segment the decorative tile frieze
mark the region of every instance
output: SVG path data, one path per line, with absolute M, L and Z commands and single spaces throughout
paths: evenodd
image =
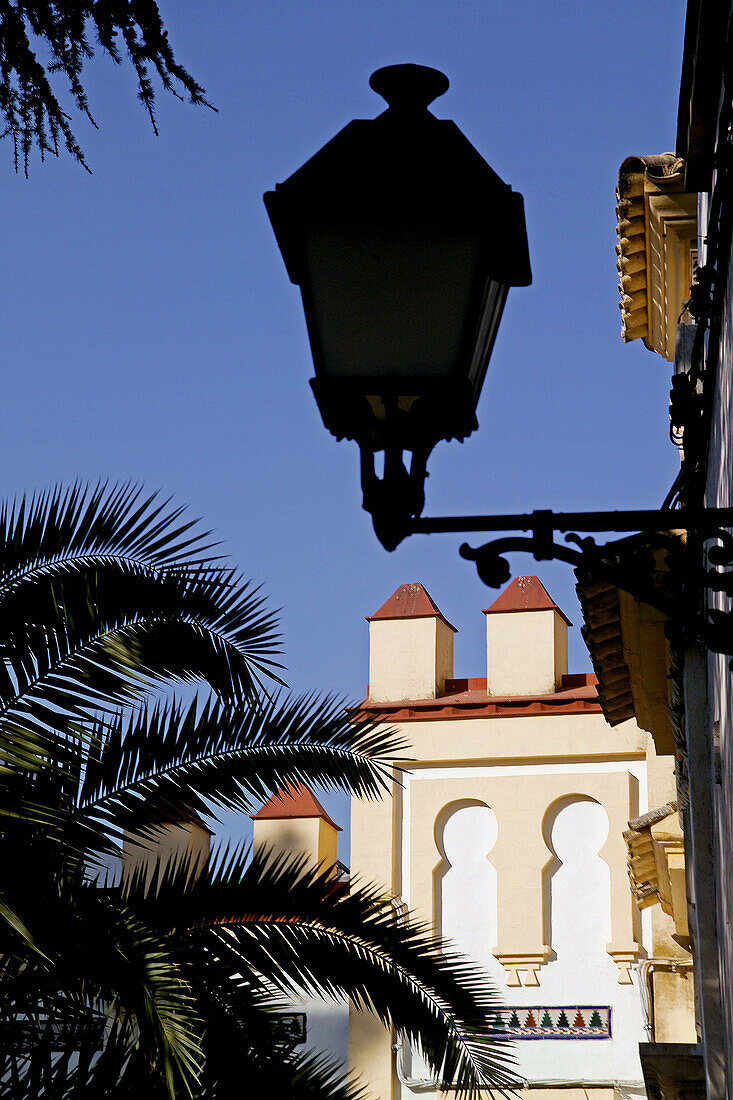
M 494 1016 L 494 1027 L 505 1036 L 514 1039 L 608 1039 L 612 1038 L 611 1023 L 611 1008 L 607 1006 L 544 1006 L 508 1006 L 497 1010 Z

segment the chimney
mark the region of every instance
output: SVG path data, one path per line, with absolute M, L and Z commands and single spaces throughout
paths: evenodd
M 573 624 L 551 598 L 537 577 L 516 577 L 485 612 L 487 628 L 487 691 L 489 695 L 514 696 L 548 694 L 560 689 L 563 675 L 567 673 L 567 626 Z
M 453 636 L 455 629 L 444 617 L 422 585 L 418 583 L 402 584 L 379 610 L 368 618 L 370 634 L 369 702 L 391 702 L 412 699 L 434 698 L 445 692 L 445 680 L 453 677 Z
M 305 856 L 311 868 L 335 870 L 337 859 L 337 835 L 342 829 L 334 823 L 307 786 L 302 784 L 288 786 L 277 791 L 252 818 L 254 824 L 253 851 L 277 857 L 285 856 Z

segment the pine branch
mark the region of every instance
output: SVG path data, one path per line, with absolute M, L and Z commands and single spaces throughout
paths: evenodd
M 27 178 L 32 149 L 36 146 L 42 162 L 47 154 L 58 156 L 60 139 L 76 162 L 90 171 L 71 128 L 69 115 L 64 111 L 49 78 L 61 73 L 66 79 L 71 97 L 78 112 L 95 126 L 83 81 L 84 64 L 95 56 L 88 32 L 93 32 L 99 48 L 118 64 L 122 64 L 121 42 L 138 80 L 138 95 L 156 134 L 155 91 L 150 72 L 156 73 L 164 89 L 182 100 L 185 92 L 191 103 L 215 109 L 206 99 L 204 90 L 175 58 L 155 0 L 6 0 L 0 0 L 0 110 L 6 125 L 0 137 L 9 137 L 13 143 L 15 171 L 19 170 L 21 157 Z M 38 47 L 48 51 L 51 61 L 44 65 L 37 57 Z

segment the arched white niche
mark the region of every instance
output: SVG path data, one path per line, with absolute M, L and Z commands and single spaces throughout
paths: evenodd
M 495 812 L 483 802 L 465 800 L 445 807 L 437 819 L 435 833 L 437 846 L 443 858 L 435 873 L 435 913 L 437 930 L 460 950 L 503 981 L 503 969 L 497 965 L 492 953 L 498 934 L 497 903 L 497 873 L 489 857 L 498 837 L 498 824 Z
M 607 946 L 612 937 L 610 868 L 599 853 L 609 834 L 609 817 L 598 801 L 579 795 L 566 797 L 551 807 L 545 820 L 545 837 L 553 856 L 546 870 L 544 886 L 546 935 L 556 957 L 557 965 L 577 989 L 579 983 L 591 993 L 595 981 L 615 972 L 614 964 L 607 953 Z

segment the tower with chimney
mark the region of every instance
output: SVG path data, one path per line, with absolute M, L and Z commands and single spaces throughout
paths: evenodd
M 628 825 L 674 797 L 673 757 L 657 757 L 651 736 L 632 720 L 612 727 L 603 715 L 593 674 L 568 672 L 568 619 L 536 577 L 518 577 L 486 609 L 486 672 L 475 678 L 459 678 L 453 669 L 454 628 L 420 583 L 404 584 L 369 618 L 369 690 L 363 706 L 402 734 L 409 744 L 393 797 L 377 802 L 351 801 L 351 870 L 362 880 L 376 883 L 483 967 L 500 1000 L 502 1030 L 514 1041 L 519 1068 L 535 1100 L 606 1100 L 644 1094 L 638 1047 L 650 1035 L 650 991 L 656 999 L 656 1041 L 695 1042 L 693 996 L 687 953 L 672 920 L 657 906 L 641 913 L 630 887 L 625 836 Z M 373 1095 L 388 1100 L 438 1096 L 437 1086 L 420 1056 L 370 1016 L 352 1006 L 349 1025 L 349 1063 Z
M 594 674 L 568 671 L 568 619 L 535 576 L 516 578 L 486 610 L 486 665 L 478 678 L 457 677 L 453 665 L 454 628 L 421 583 L 404 584 L 369 618 L 369 686 L 362 707 L 399 732 L 409 747 L 401 752 L 393 792 L 377 801 L 351 800 L 351 872 L 362 881 L 373 883 L 482 967 L 498 998 L 500 1028 L 513 1043 L 519 1068 L 533 1100 L 620 1100 L 645 1095 L 639 1059 L 639 1043 L 695 1043 L 694 1002 L 687 930 L 665 900 L 684 875 L 684 860 L 675 828 L 673 756 L 657 755 L 652 737 L 631 719 L 611 726 L 602 712 Z M 384 1100 L 436 1100 L 442 1095 L 419 1053 L 359 1008 L 304 995 L 294 1007 L 307 1017 L 309 1041 L 349 1066 L 371 1095 Z M 341 888 L 348 888 L 336 863 L 337 825 L 305 786 L 277 791 L 254 816 L 254 850 L 272 858 L 291 854 L 340 877 Z

